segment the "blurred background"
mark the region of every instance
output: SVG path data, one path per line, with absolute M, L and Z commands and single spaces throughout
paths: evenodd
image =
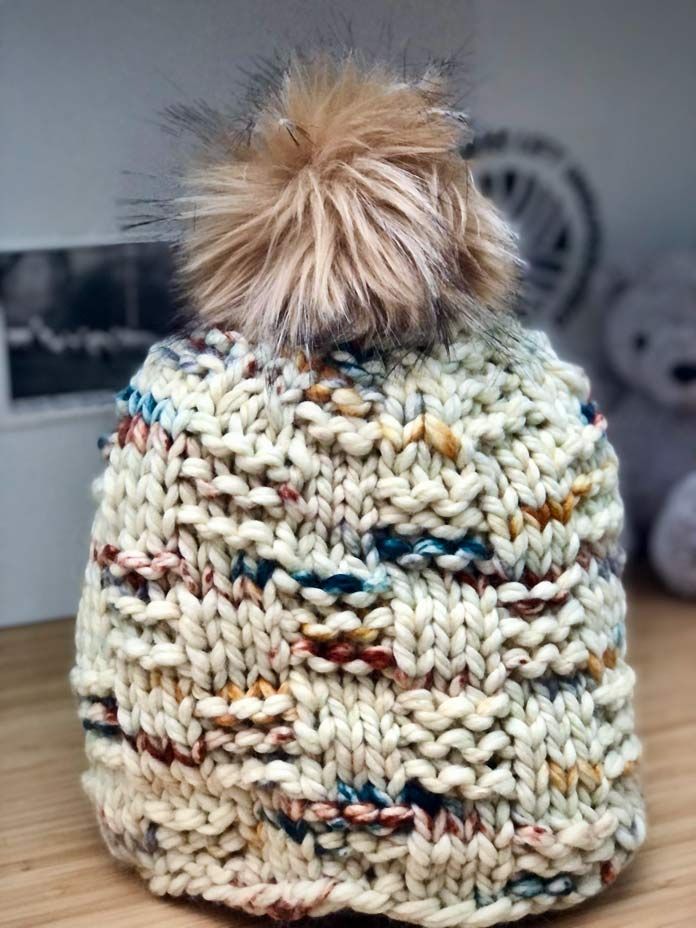
M 170 329 L 178 309 L 172 294 L 170 248 L 122 233 L 123 198 L 143 195 L 172 166 L 174 141 L 159 128 L 164 107 L 201 98 L 215 105 L 233 101 L 257 59 L 337 33 L 374 52 L 405 47 L 412 62 L 457 52 L 463 62 L 464 105 L 477 131 L 468 149 L 478 182 L 515 224 L 529 266 L 520 308 L 530 325 L 546 329 L 560 352 L 586 365 L 598 409 L 609 418 L 610 436 L 622 456 L 622 481 L 629 512 L 626 544 L 636 558 L 648 557 L 663 584 L 677 594 L 696 596 L 696 231 L 695 184 L 696 4 L 691 0 L 562 0 L 437 0 L 343 0 L 60 0 L 25 0 L 0 6 L 0 626 L 73 614 L 76 609 L 91 520 L 90 482 L 102 466 L 96 439 L 114 426 L 110 397 L 130 376 L 152 340 Z

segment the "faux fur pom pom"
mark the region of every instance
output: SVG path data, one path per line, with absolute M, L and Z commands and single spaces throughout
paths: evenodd
M 184 287 L 198 313 L 209 322 L 281 348 L 321 348 L 345 341 L 367 346 L 423 346 L 448 339 L 459 329 L 482 331 L 497 325 L 516 278 L 517 258 L 512 235 L 492 205 L 475 189 L 468 165 L 458 151 L 464 118 L 451 110 L 443 74 L 431 69 L 418 81 L 406 81 L 381 67 L 363 68 L 351 54 L 338 62 L 328 57 L 293 60 L 255 108 L 245 130 L 211 111 L 200 111 L 190 120 L 202 143 L 202 153 L 187 177 L 185 194 L 176 201 L 177 219 L 183 223 L 181 268 Z

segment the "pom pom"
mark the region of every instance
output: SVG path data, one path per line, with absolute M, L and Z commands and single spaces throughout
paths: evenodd
M 447 342 L 457 330 L 492 330 L 505 310 L 516 278 L 517 260 L 513 237 L 491 203 L 475 189 L 467 163 L 458 151 L 465 118 L 450 108 L 444 76 L 432 68 L 418 82 L 396 77 L 383 67 L 363 68 L 351 54 L 341 60 L 295 58 L 263 96 L 243 132 L 236 123 L 202 108 L 187 117 L 203 144 L 200 156 L 187 177 L 185 194 L 178 199 L 178 219 L 183 222 L 181 277 L 194 308 L 211 324 L 240 331 L 251 340 L 268 342 L 279 348 L 320 348 L 348 341 L 363 346 L 425 346 L 435 341 Z

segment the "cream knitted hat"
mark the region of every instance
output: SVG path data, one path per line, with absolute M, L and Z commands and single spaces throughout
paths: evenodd
M 348 62 L 292 63 L 240 135 L 216 114 L 187 114 L 208 146 L 177 209 L 185 226 L 184 271 L 194 305 L 216 324 L 157 344 L 117 401 L 121 423 L 109 442 L 77 630 L 77 658 L 72 677 L 85 730 L 89 769 L 83 778 L 111 852 L 137 869 L 155 893 L 192 896 L 286 920 L 348 908 L 427 926 L 486 926 L 581 901 L 612 881 L 644 838 L 643 804 L 634 771 L 641 750 L 633 730 L 632 672 L 624 660 L 624 599 L 618 543 L 622 520 L 615 457 L 581 371 L 556 359 L 544 336 L 517 333 L 503 308 L 514 270 L 509 235 L 492 208 L 477 194 L 455 149 L 460 117 L 449 108 L 438 76 L 407 82 Z

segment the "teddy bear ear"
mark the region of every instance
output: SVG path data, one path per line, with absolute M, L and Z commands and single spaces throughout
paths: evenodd
M 420 80 L 407 81 L 382 67 L 364 67 L 350 54 L 338 61 L 326 56 L 293 60 L 277 77 L 249 117 L 246 132 L 216 113 L 193 122 L 202 144 L 200 155 L 187 176 L 185 193 L 177 200 L 177 219 L 182 224 L 181 279 L 195 309 L 210 324 L 239 330 L 251 340 L 281 347 L 325 347 L 347 340 L 364 346 L 421 345 L 448 340 L 460 329 L 483 331 L 499 323 L 498 315 L 507 311 L 519 264 L 514 237 L 492 204 L 475 188 L 468 165 L 458 152 L 464 118 L 450 109 L 446 74 L 430 68 Z

